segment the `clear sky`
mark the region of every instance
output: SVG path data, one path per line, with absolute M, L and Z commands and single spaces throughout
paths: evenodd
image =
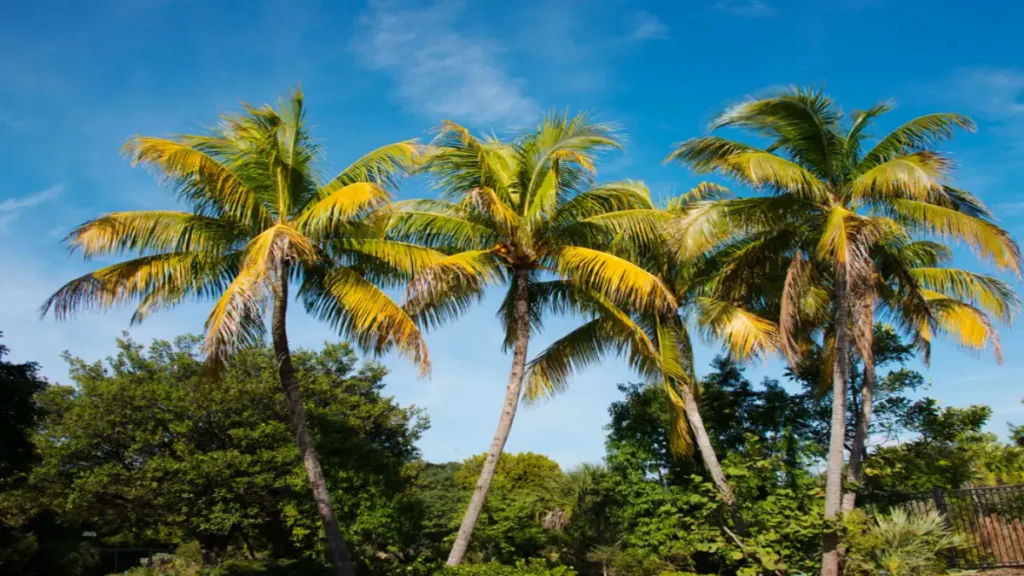
M 585 110 L 621 124 L 630 138 L 627 152 L 608 157 L 600 168 L 601 179 L 642 178 L 660 198 L 681 192 L 699 181 L 682 167 L 662 165 L 672 143 L 702 133 L 710 116 L 729 102 L 777 85 L 820 83 L 847 109 L 863 108 L 886 98 L 900 102 L 884 129 L 923 112 L 956 111 L 975 116 L 979 132 L 964 135 L 949 147 L 960 164 L 958 183 L 986 200 L 1018 241 L 1024 236 L 1024 46 L 1020 33 L 1024 5 L 1006 0 L 970 4 L 951 0 L 689 0 L 673 2 L 602 0 L 290 2 L 171 0 L 7 2 L 0 23 L 0 325 L 14 360 L 38 360 L 51 381 L 67 382 L 61 350 L 94 360 L 113 352 L 115 336 L 128 327 L 128 311 L 83 315 L 66 324 L 38 320 L 37 307 L 57 286 L 90 268 L 67 254 L 58 241 L 75 225 L 106 211 L 174 207 L 172 194 L 120 157 L 119 147 L 133 134 L 161 135 L 201 129 L 242 100 L 261 105 L 302 83 L 317 135 L 337 168 L 378 145 L 409 138 L 426 139 L 443 118 L 501 134 L 529 124 L 545 109 Z M 432 380 L 416 380 L 413 368 L 389 357 L 388 393 L 427 409 L 433 425 L 420 444 L 426 458 L 437 461 L 461 459 L 486 449 L 500 410 L 510 359 L 501 353 L 493 295 L 461 321 L 428 335 L 434 369 Z M 631 379 L 628 371 L 614 359 L 574 380 L 569 394 L 520 412 L 507 449 L 545 452 L 567 465 L 601 458 L 608 404 L 619 396 L 614 384 Z M 990 354 L 972 357 L 945 343 L 937 346 L 927 376 L 934 384 L 929 392 L 945 405 L 992 404 L 992 430 L 1004 434 L 1007 422 L 1024 424 L 1024 332 L 1003 329 L 1004 366 L 997 365 Z M 208 302 L 158 314 L 131 333 L 139 341 L 201 330 Z M 292 307 L 291 334 L 295 345 L 315 346 L 336 336 Z M 535 351 L 572 325 L 553 321 L 531 347 Z M 752 379 L 781 371 L 775 362 L 750 368 Z M 405 186 L 402 198 L 428 194 L 421 181 Z M 697 354 L 703 372 L 715 349 L 704 345 Z

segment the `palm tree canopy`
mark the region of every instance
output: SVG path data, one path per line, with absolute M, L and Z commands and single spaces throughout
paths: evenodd
M 697 384 L 693 365 L 691 327 L 695 327 L 704 340 L 720 342 L 733 357 L 741 360 L 765 355 L 776 348 L 777 327 L 775 323 L 751 311 L 744 300 L 723 289 L 734 285 L 721 279 L 729 271 L 719 254 L 712 253 L 690 258 L 670 249 L 660 226 L 652 238 L 644 227 L 635 226 L 618 237 L 613 250 L 657 276 L 670 291 L 679 307 L 671 310 L 652 310 L 622 308 L 607 300 L 594 307 L 595 318 L 551 344 L 531 362 L 525 397 L 532 401 L 564 391 L 574 373 L 601 361 L 609 352 L 625 357 L 632 368 L 650 383 L 662 386 L 673 408 L 673 421 L 669 436 L 671 450 L 685 456 L 693 451 L 683 411 L 685 403 L 676 387 L 684 386 L 695 392 Z M 695 203 L 728 196 L 728 189 L 704 182 L 680 197 L 669 200 L 652 221 L 665 222 L 687 211 Z M 756 286 L 744 284 L 743 299 L 755 298 L 759 291 Z
M 428 371 L 429 360 L 425 344 L 413 320 L 381 290 L 406 281 L 420 270 L 437 263 L 443 256 L 433 250 L 385 238 L 377 213 L 389 203 L 390 190 L 421 153 L 414 141 L 397 142 L 370 152 L 330 179 L 321 174 L 320 149 L 307 129 L 301 90 L 275 108 L 244 106 L 244 113 L 224 116 L 207 134 L 166 138 L 134 137 L 123 148 L 133 163 L 146 165 L 165 183 L 172 187 L 187 211 L 146 211 L 110 213 L 80 225 L 65 240 L 70 249 L 87 259 L 131 254 L 130 259 L 93 271 L 66 284 L 45 302 L 41 311 L 63 319 L 80 310 L 136 303 L 133 324 L 157 310 L 171 308 L 187 299 L 211 299 L 216 302 L 207 320 L 204 350 L 213 366 L 218 365 L 236 349 L 256 343 L 265 333 L 264 313 L 271 298 L 274 279 L 284 275 L 300 284 L 299 293 L 307 309 L 367 349 L 378 351 L 393 347 Z
M 425 162 L 425 169 L 441 192 L 440 199 L 402 202 L 395 205 L 389 220 L 389 238 L 436 248 L 450 254 L 418 274 L 407 288 L 407 305 L 427 327 L 453 318 L 480 296 L 488 285 L 506 284 L 509 292 L 498 314 L 506 330 L 506 347 L 514 340 L 513 296 L 519 282 L 528 282 L 531 328 L 539 331 L 546 314 L 593 309 L 608 303 L 669 310 L 677 305 L 669 289 L 654 274 L 606 249 L 622 228 L 649 226 L 655 214 L 645 185 L 631 181 L 596 184 L 594 168 L 601 152 L 621 146 L 613 126 L 593 122 L 585 115 L 549 114 L 529 133 L 508 143 L 493 137 L 478 138 L 463 127 L 448 121 L 442 125 Z
M 887 102 L 846 115 L 821 90 L 788 88 L 770 97 L 746 100 L 724 111 L 711 124 L 712 131 L 730 128 L 742 129 L 768 142 L 762 148 L 712 134 L 682 142 L 668 159 L 685 163 L 699 173 L 719 172 L 764 194 L 755 197 L 695 203 L 667 224 L 674 248 L 686 254 L 730 253 L 726 286 L 750 286 L 738 279 L 747 275 L 776 298 L 763 302 L 767 315 L 780 318 L 780 346 L 792 363 L 799 354 L 798 340 L 814 326 L 820 336 L 830 315 L 828 293 L 838 266 L 854 281 L 853 289 L 870 290 L 926 352 L 932 333 L 949 332 L 966 348 L 994 347 L 998 355 L 998 340 L 988 316 L 1009 322 L 1020 303 L 1007 284 L 989 276 L 935 266 L 946 259 L 933 248 L 939 239 L 965 245 L 999 269 L 1020 275 L 1020 250 L 1008 233 L 997 225 L 980 199 L 950 183 L 952 161 L 935 147 L 959 130 L 975 128 L 970 118 L 955 114 L 930 114 L 913 119 L 873 142 L 868 140 L 872 123 L 895 107 Z

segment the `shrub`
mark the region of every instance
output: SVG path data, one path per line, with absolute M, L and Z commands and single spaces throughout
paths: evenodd
M 452 567 L 447 567 L 435 573 L 435 576 L 576 576 L 576 572 L 573 568 L 566 566 L 550 566 L 546 560 L 533 558 L 535 559 L 517 561 L 515 565 L 506 565 L 493 562 L 478 564 L 463 564 Z
M 847 547 L 845 559 L 847 573 L 870 575 L 884 573 L 890 576 L 933 576 L 947 573 L 945 554 L 958 545 L 958 539 L 949 531 L 941 515 L 934 512 L 923 514 L 908 514 L 904 509 L 896 509 L 873 520 L 860 511 L 855 511 L 848 516 L 844 524 L 845 540 Z

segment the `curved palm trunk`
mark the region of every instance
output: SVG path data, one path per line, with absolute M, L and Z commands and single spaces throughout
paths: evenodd
M 299 390 L 297 378 L 291 360 L 286 328 L 286 318 L 288 294 L 287 274 L 281 272 L 274 288 L 274 307 L 272 319 L 272 333 L 275 356 L 278 366 L 279 376 L 284 393 L 288 412 L 289 422 L 295 435 L 310 484 L 311 490 L 321 518 L 332 561 L 339 576 L 355 576 L 355 572 L 347 546 L 342 537 L 337 519 L 334 512 L 326 482 L 313 444 Z
M 834 364 L 832 377 L 833 393 L 830 438 L 827 460 L 825 495 L 825 519 L 830 525 L 823 537 L 823 551 L 821 576 L 839 576 L 839 566 L 838 533 L 835 528 L 841 508 L 845 431 L 846 401 L 846 386 L 848 375 L 848 363 L 849 333 L 848 324 L 847 271 L 844 263 L 837 266 L 833 298 L 833 324 L 835 328 L 835 339 Z
M 748 531 L 745 521 L 736 503 L 735 496 L 729 484 L 704 426 L 696 400 L 689 386 L 679 386 L 687 419 L 700 451 L 705 468 L 709 471 L 716 486 L 729 513 L 738 534 L 742 536 L 748 536 Z
M 846 514 L 854 509 L 856 504 L 856 487 L 859 487 L 863 479 L 863 459 L 866 455 L 866 442 L 873 411 L 873 392 L 876 380 L 876 373 L 873 350 L 874 305 L 870 299 L 859 299 L 858 306 L 860 313 L 858 318 L 856 344 L 864 366 L 864 372 L 861 396 L 861 404 L 857 419 L 846 476 L 847 488 L 842 500 L 842 512 Z
M 514 301 L 516 339 L 514 344 L 512 365 L 500 419 L 471 499 L 452 549 L 446 563 L 449 567 L 460 564 L 466 554 L 473 530 L 485 503 L 488 491 L 495 473 L 496 467 L 505 445 L 517 410 L 524 377 L 530 332 L 529 313 L 528 270 L 516 270 Z

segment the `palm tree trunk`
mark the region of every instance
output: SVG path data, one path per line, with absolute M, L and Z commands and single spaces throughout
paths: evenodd
M 326 482 L 312 440 L 298 386 L 297 378 L 291 360 L 286 328 L 286 318 L 288 295 L 287 273 L 280 273 L 274 288 L 274 307 L 272 319 L 272 333 L 275 356 L 278 366 L 280 380 L 285 396 L 290 424 L 295 435 L 306 472 L 308 476 L 313 497 L 316 503 L 323 525 L 329 551 L 337 573 L 341 576 L 356 576 L 348 548 L 342 537 L 338 522 L 334 512 Z
M 525 370 L 528 344 L 530 335 L 528 270 L 518 268 L 515 272 L 515 287 L 514 302 L 516 339 L 514 344 L 512 365 L 501 415 L 496 431 L 456 539 L 447 561 L 448 567 L 460 564 L 466 554 L 473 530 L 484 505 L 497 464 L 505 445 L 518 407 Z
M 858 332 L 856 339 L 857 348 L 863 363 L 864 371 L 859 415 L 858 413 L 847 471 L 847 489 L 843 496 L 841 511 L 845 514 L 855 509 L 856 499 L 855 489 L 862 483 L 863 477 L 862 463 L 866 452 L 866 442 L 873 411 L 873 391 L 876 380 L 876 372 L 873 354 L 874 307 L 872 299 L 858 299 L 859 312 L 856 328 Z
M 706 430 L 695 398 L 689 386 L 684 385 L 679 387 L 684 404 L 684 408 L 690 427 L 698 445 L 705 467 L 711 475 L 714 482 L 730 515 L 737 533 L 743 537 L 749 534 L 745 521 L 736 503 L 735 496 L 730 485 L 729 485 Z
M 836 271 L 833 299 L 833 322 L 835 333 L 834 363 L 832 377 L 833 391 L 830 439 L 827 459 L 824 516 L 829 525 L 824 535 L 821 576 L 839 576 L 839 554 L 838 545 L 839 535 L 836 529 L 841 506 L 845 435 L 846 397 L 846 385 L 848 376 L 849 340 L 847 284 L 848 282 L 846 264 L 838 264 Z

